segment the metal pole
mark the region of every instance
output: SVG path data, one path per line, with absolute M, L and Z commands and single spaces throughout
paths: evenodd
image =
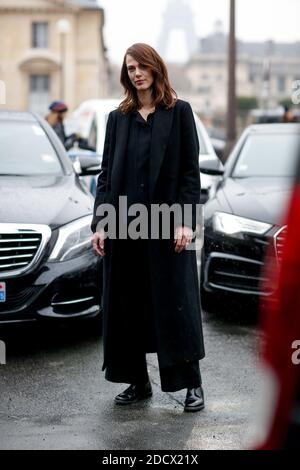
M 227 109 L 227 140 L 225 152 L 225 158 L 227 157 L 231 150 L 233 146 L 236 139 L 236 48 L 235 25 L 235 0 L 230 0 L 230 28 L 229 32 L 228 53 L 228 86 Z

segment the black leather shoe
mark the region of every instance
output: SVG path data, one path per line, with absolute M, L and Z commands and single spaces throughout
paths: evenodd
M 145 384 L 133 384 L 131 385 L 125 390 L 121 393 L 115 397 L 115 403 L 119 405 L 124 405 L 134 403 L 140 400 L 148 398 L 152 396 L 152 389 L 150 381 L 149 381 Z
M 190 412 L 199 411 L 201 410 L 205 407 L 204 402 L 204 395 L 202 387 L 201 386 L 196 388 L 187 389 L 186 399 L 185 400 L 184 407 L 184 411 L 192 411 Z

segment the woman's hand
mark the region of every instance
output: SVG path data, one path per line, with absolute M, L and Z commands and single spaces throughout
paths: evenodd
M 175 237 L 174 241 L 175 245 L 175 252 L 179 253 L 183 250 L 191 243 L 193 236 L 193 231 L 190 227 L 184 226 L 180 226 L 175 229 Z
M 106 236 L 105 232 L 103 228 L 101 228 L 99 232 L 95 232 L 92 237 L 91 240 L 92 245 L 95 253 L 95 255 L 102 256 L 106 255 L 105 254 L 104 247 L 104 243 Z

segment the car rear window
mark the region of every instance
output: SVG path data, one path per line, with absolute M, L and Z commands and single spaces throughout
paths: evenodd
M 1 121 L 0 132 L 0 174 L 5 175 L 28 175 L 51 174 L 55 175 L 63 173 L 59 159 L 48 137 L 43 129 L 38 123 L 17 121 Z

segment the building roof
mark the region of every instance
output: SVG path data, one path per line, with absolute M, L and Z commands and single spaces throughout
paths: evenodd
M 249 55 L 255 57 L 272 57 L 299 58 L 300 54 L 300 41 L 286 43 L 282 43 L 270 40 L 259 42 L 244 41 L 237 39 L 237 55 Z M 203 53 L 222 54 L 226 54 L 228 45 L 228 35 L 221 31 L 217 31 L 199 40 L 199 52 Z

